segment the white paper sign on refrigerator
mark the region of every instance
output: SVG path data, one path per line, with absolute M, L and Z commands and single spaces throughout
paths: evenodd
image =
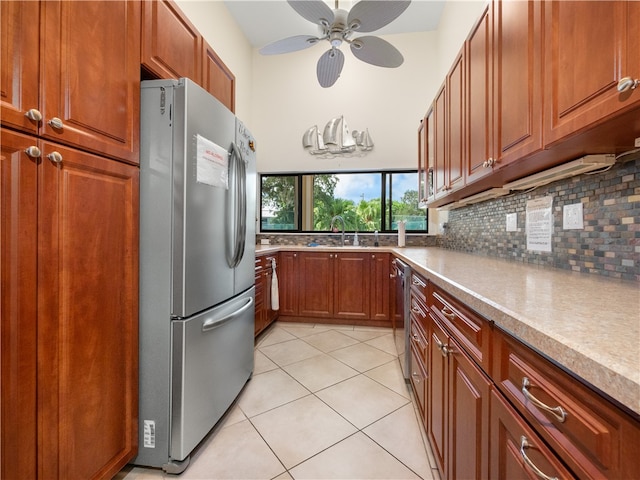
M 196 182 L 221 188 L 228 189 L 228 151 L 215 143 L 205 138 L 200 135 L 196 135 L 197 148 L 196 153 Z

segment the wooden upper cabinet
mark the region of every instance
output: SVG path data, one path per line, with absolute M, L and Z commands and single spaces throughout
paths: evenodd
M 446 86 L 442 86 L 435 98 L 433 106 L 434 146 L 433 183 L 433 190 L 434 198 L 439 198 L 444 196 L 448 193 L 446 181 L 447 177 L 446 170 L 448 165 L 446 159 L 447 152 L 446 143 L 446 119 L 447 115 L 446 100 Z
M 467 114 L 466 121 L 467 137 L 466 183 L 470 183 L 491 173 L 495 158 L 493 141 L 494 131 L 492 104 L 493 98 L 492 63 L 493 59 L 492 46 L 492 24 L 491 7 L 489 3 L 482 14 L 480 19 L 472 30 L 466 42 L 467 54 L 467 67 L 466 90 Z
M 205 41 L 203 41 L 202 80 L 201 86 L 210 93 L 226 106 L 230 111 L 235 112 L 235 76 L 221 60 L 210 45 Z
M 4 479 L 36 479 L 37 453 L 36 367 L 37 349 L 37 300 L 36 295 L 37 273 L 37 173 L 39 158 L 29 157 L 25 152 L 26 148 L 42 146 L 34 138 L 2 128 L 0 132 L 2 143 L 0 158 L 0 278 L 0 354 L 1 378 L 0 423 L 2 427 L 0 441 L 0 477 Z M 14 4 L 18 2 L 2 2 L 3 13 L 7 3 Z
M 640 5 L 635 1 L 584 2 L 580 1 L 545 2 L 545 143 L 548 145 L 564 137 L 606 120 L 614 114 L 640 106 L 640 88 L 620 93 L 617 88 L 619 80 L 626 77 L 640 80 Z
M 426 122 L 426 117 L 420 121 L 418 129 L 418 143 L 417 141 L 418 149 L 418 200 L 420 205 L 422 205 L 428 201 L 427 182 L 426 183 L 427 175 L 427 158 L 426 149 L 427 145 L 426 138 L 427 127 Z
M 466 76 L 465 66 L 466 56 L 464 47 L 457 56 L 447 77 L 447 110 L 448 114 L 446 124 L 447 167 L 445 171 L 447 190 L 449 192 L 464 186 L 465 178 L 465 166 L 468 160 L 465 149 L 467 144 L 466 137 L 466 128 L 465 124 L 466 116 L 465 82 Z
M 542 149 L 542 33 L 541 2 L 537 0 L 527 1 L 507 1 L 497 0 L 493 2 L 494 36 L 493 55 L 494 113 L 497 117 L 494 124 L 496 131 L 495 143 L 496 166 L 501 167 Z M 594 2 L 584 2 L 590 4 Z
M 47 1 L 41 3 L 42 13 L 41 91 L 40 106 L 43 118 L 40 132 L 43 137 L 86 150 L 135 163 L 139 163 L 139 120 L 140 86 L 139 56 L 140 34 L 140 4 L 136 1 L 84 2 Z
M 235 77 L 209 44 L 173 0 L 143 0 L 141 61 L 143 66 L 154 78 L 173 79 L 184 77 L 189 78 L 201 86 L 215 97 L 231 111 L 235 113 Z
M 15 1 L 2 1 L 0 5 L 0 34 L 2 40 L 0 54 L 1 69 L 0 74 L 0 118 L 3 125 L 36 134 L 41 123 L 24 115 L 31 109 L 39 110 L 39 50 L 40 6 L 38 2 L 32 1 L 21 2 Z
M 39 479 L 111 478 L 137 453 L 138 429 L 138 214 L 139 168 L 43 141 L 43 157 L 39 165 L 38 188 L 38 343 L 38 383 Z M 57 164 L 45 157 L 56 150 L 61 155 Z
M 144 0 L 143 5 L 141 60 L 143 66 L 158 78 L 171 79 L 187 77 L 200 85 L 201 75 L 202 36 L 195 27 L 172 0 Z

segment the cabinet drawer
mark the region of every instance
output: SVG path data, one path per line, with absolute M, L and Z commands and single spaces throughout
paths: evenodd
M 573 476 L 547 447 L 537 434 L 533 431 L 529 427 L 503 398 L 501 394 L 492 389 L 490 400 L 490 419 L 489 478 L 497 479 L 534 478 L 546 478 L 536 473 L 536 469 L 547 477 L 566 480 L 574 478 Z
M 422 302 L 426 304 L 427 300 L 427 288 L 428 282 L 422 277 L 414 272 L 412 272 L 411 275 L 410 286 L 411 284 L 411 292 L 417 296 Z
M 425 418 L 426 383 L 427 376 L 423 361 L 420 358 L 420 354 L 414 347 L 413 349 L 413 343 L 410 349 L 411 357 L 410 371 L 411 375 L 411 382 L 415 396 L 423 418 Z
M 495 332 L 494 341 L 496 358 L 493 376 L 499 388 L 520 412 L 580 478 L 633 478 L 638 476 L 638 460 L 640 456 L 640 420 L 633 418 L 533 350 L 502 332 Z
M 486 372 L 490 372 L 490 338 L 491 330 L 489 322 L 467 307 L 461 302 L 434 285 L 430 284 L 427 305 L 434 315 L 442 321 L 452 335 L 475 361 L 484 368 Z
M 425 303 L 421 300 L 419 296 L 412 290 L 410 293 L 410 313 L 412 318 L 420 324 L 422 328 L 426 331 L 426 326 L 428 323 L 427 318 L 427 314 L 428 310 Z
M 427 362 L 427 343 L 425 331 L 421 324 L 413 317 L 411 322 L 410 339 L 410 343 L 412 347 L 419 353 L 422 362 Z

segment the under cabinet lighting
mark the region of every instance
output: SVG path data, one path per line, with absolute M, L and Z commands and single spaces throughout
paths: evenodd
M 510 189 L 500 188 L 494 188 L 472 196 L 461 199 L 460 202 L 464 205 L 469 205 L 500 197 L 510 193 Z
M 588 155 L 578 159 L 521 179 L 509 183 L 503 186 L 504 189 L 513 190 L 524 190 L 548 184 L 554 181 L 577 175 L 598 169 L 613 165 L 615 162 L 615 155 L 611 154 L 600 154 L 598 155 Z

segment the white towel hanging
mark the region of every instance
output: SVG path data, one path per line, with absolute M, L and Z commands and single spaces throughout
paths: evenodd
M 272 270 L 271 293 L 271 310 L 279 310 L 279 294 L 278 281 L 276 269 L 276 263 L 275 259 L 272 259 Z

